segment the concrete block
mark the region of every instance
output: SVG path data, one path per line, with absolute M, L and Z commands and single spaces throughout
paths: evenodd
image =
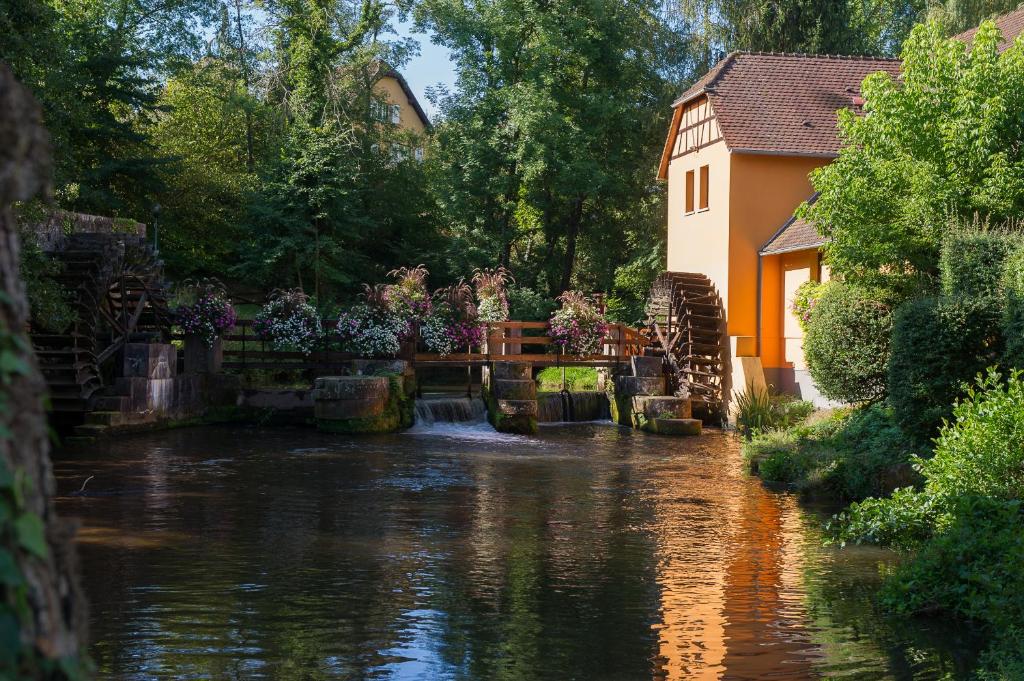
M 688 419 L 692 417 L 691 401 L 689 399 L 670 396 L 633 396 L 631 400 L 634 413 L 641 414 L 649 421 L 663 417 Z
M 130 343 L 125 345 L 123 371 L 125 377 L 137 377 L 153 379 L 164 379 L 173 378 L 177 373 L 177 361 L 176 348 L 171 344 L 148 343 Z
M 664 395 L 665 391 L 665 377 L 615 376 L 615 388 L 616 394 L 624 396 L 647 395 Z
M 532 365 L 528 363 L 516 362 L 493 362 L 493 379 L 519 380 L 532 379 Z
M 389 381 L 387 377 L 373 376 L 336 376 L 316 378 L 314 384 L 314 399 L 318 400 L 381 399 L 386 400 L 389 392 Z
M 631 356 L 630 361 L 633 375 L 639 377 L 662 377 L 664 373 L 664 361 L 662 357 Z
M 702 426 L 702 422 L 698 419 L 674 419 L 660 418 L 654 420 L 654 432 L 665 435 L 680 436 L 693 436 L 701 434 Z
M 538 405 L 536 400 L 513 400 L 497 399 L 499 413 L 504 416 L 529 416 L 536 417 L 538 414 Z
M 531 379 L 495 379 L 493 382 L 493 391 L 495 396 L 500 399 L 511 400 L 535 400 L 537 395 L 536 383 Z

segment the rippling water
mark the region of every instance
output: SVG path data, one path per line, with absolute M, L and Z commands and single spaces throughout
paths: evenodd
M 302 430 L 219 428 L 179 430 L 121 439 L 57 456 L 60 512 L 81 518 L 80 545 L 86 591 L 91 602 L 92 654 L 104 679 L 609 679 L 960 679 L 970 668 L 973 642 L 963 629 L 945 630 L 937 623 L 889 621 L 872 610 L 870 598 L 891 556 L 875 549 L 823 550 L 817 532 L 821 518 L 743 474 L 735 438 L 714 432 L 695 439 L 666 439 L 602 424 L 545 427 L 537 438 L 495 434 L 485 425 L 440 424 L 408 434 L 351 438 Z

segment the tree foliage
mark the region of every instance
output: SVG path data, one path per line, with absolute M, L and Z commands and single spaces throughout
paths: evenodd
M 969 217 L 978 212 L 997 223 L 1024 210 L 1024 152 L 1017 142 L 1024 134 L 1024 121 L 1018 113 L 1024 108 L 1024 53 L 1019 45 L 998 54 L 999 33 L 990 21 L 982 24 L 969 51 L 961 41 L 945 39 L 938 23 L 915 26 L 903 49 L 903 72 L 898 81 L 885 74 L 870 75 L 863 84 L 865 117 L 850 111 L 840 111 L 840 132 L 845 143 L 836 161 L 811 173 L 819 199 L 801 210 L 829 238 L 826 255 L 836 274 L 851 279 L 875 277 L 882 271 L 892 277 L 937 273 L 941 236 L 949 215 Z

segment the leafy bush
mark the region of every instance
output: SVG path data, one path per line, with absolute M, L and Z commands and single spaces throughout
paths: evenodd
M 381 298 L 378 302 L 389 310 L 395 315 L 411 322 L 420 321 L 429 316 L 432 306 L 431 297 L 426 285 L 429 272 L 422 264 L 414 268 L 402 267 L 391 271 L 387 275 L 395 281 L 385 286 Z M 374 290 L 370 287 L 364 285 L 364 289 L 368 292 Z
M 955 225 L 943 238 L 940 254 L 939 267 L 942 295 L 949 296 L 997 297 L 1001 295 L 1004 262 L 1013 249 L 1018 240 L 1005 231 L 990 230 L 979 224 L 976 217 L 973 225 L 963 226 Z
M 898 486 L 917 483 L 917 477 L 909 466 L 911 450 L 901 429 L 895 424 L 890 410 L 878 403 L 852 410 L 838 410 L 827 416 L 786 429 L 755 434 L 743 449 L 749 468 L 767 481 L 789 483 L 804 491 L 820 490 L 841 498 L 860 499 L 873 494 L 887 493 Z
M 921 469 L 927 480 L 927 490 L 934 495 L 949 498 L 961 496 L 980 495 L 1005 499 L 1024 499 L 1024 382 L 1019 371 L 1013 371 L 1005 382 L 993 369 L 966 393 L 953 409 L 954 423 L 943 429 L 936 440 L 935 453 L 932 458 L 921 462 Z
M 892 546 L 898 548 L 909 548 L 919 545 L 931 537 L 939 511 L 932 496 L 907 487 L 895 490 L 891 497 L 882 499 L 872 497 L 851 505 L 846 511 L 838 514 L 827 524 L 826 529 L 831 532 L 831 541 L 844 545 L 848 543 L 868 543 Z
M 952 518 L 933 538 L 922 545 L 911 560 L 898 567 L 893 579 L 887 582 L 883 592 L 883 602 L 892 610 L 906 614 L 943 612 L 993 625 L 996 630 L 1024 622 L 1024 520 L 1020 500 L 1003 500 L 979 496 L 960 497 L 948 511 Z
M 1024 246 L 1018 246 L 1007 258 L 1004 264 L 1002 279 L 1002 286 L 1005 296 L 1005 306 L 1002 325 L 1002 333 L 1005 340 L 1004 363 L 1013 367 L 1024 368 Z
M 551 342 L 569 354 L 579 356 L 586 356 L 599 353 L 609 326 L 590 298 L 577 291 L 566 291 L 558 299 L 562 307 L 554 313 L 549 321 L 548 329 Z
M 809 371 L 822 394 L 832 399 L 849 403 L 878 400 L 885 395 L 887 362 L 889 354 L 892 319 L 891 307 L 883 295 L 873 290 L 833 281 L 824 286 L 811 315 L 804 340 L 804 351 Z
M 923 441 L 932 436 L 944 419 L 950 416 L 954 401 L 961 392 L 961 386 L 998 359 L 1002 349 L 1000 329 L 1002 310 L 991 298 L 924 298 L 904 304 L 897 311 L 893 325 L 891 353 L 888 370 L 889 400 L 894 409 L 896 419 L 907 432 Z
M 274 350 L 300 352 L 306 354 L 311 353 L 322 334 L 322 326 L 319 314 L 309 301 L 309 297 L 299 289 L 275 292 L 254 318 L 253 328 L 258 336 L 271 344 Z
M 911 466 L 913 446 L 895 420 L 891 409 L 878 403 L 850 412 L 840 429 L 836 430 L 829 443 L 836 454 L 835 465 L 826 475 L 827 484 L 841 496 L 848 499 L 861 499 L 873 495 L 886 494 L 898 487 L 920 483 L 920 477 Z
M 533 289 L 515 286 L 509 288 L 507 292 L 510 318 L 522 321 L 548 321 L 556 307 L 555 301 L 542 295 Z

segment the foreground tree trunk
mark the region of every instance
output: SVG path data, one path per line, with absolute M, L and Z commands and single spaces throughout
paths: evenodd
M 19 240 L 10 204 L 28 199 L 47 188 L 50 169 L 49 137 L 42 127 L 40 109 L 29 93 L 16 82 L 7 66 L 0 63 L 0 594 L 0 679 L 48 679 L 83 678 L 82 650 L 85 640 L 85 606 L 77 581 L 71 529 L 57 518 L 52 501 L 55 486 L 49 455 L 49 439 L 43 400 L 46 386 L 27 338 L 28 305 L 19 270 Z

